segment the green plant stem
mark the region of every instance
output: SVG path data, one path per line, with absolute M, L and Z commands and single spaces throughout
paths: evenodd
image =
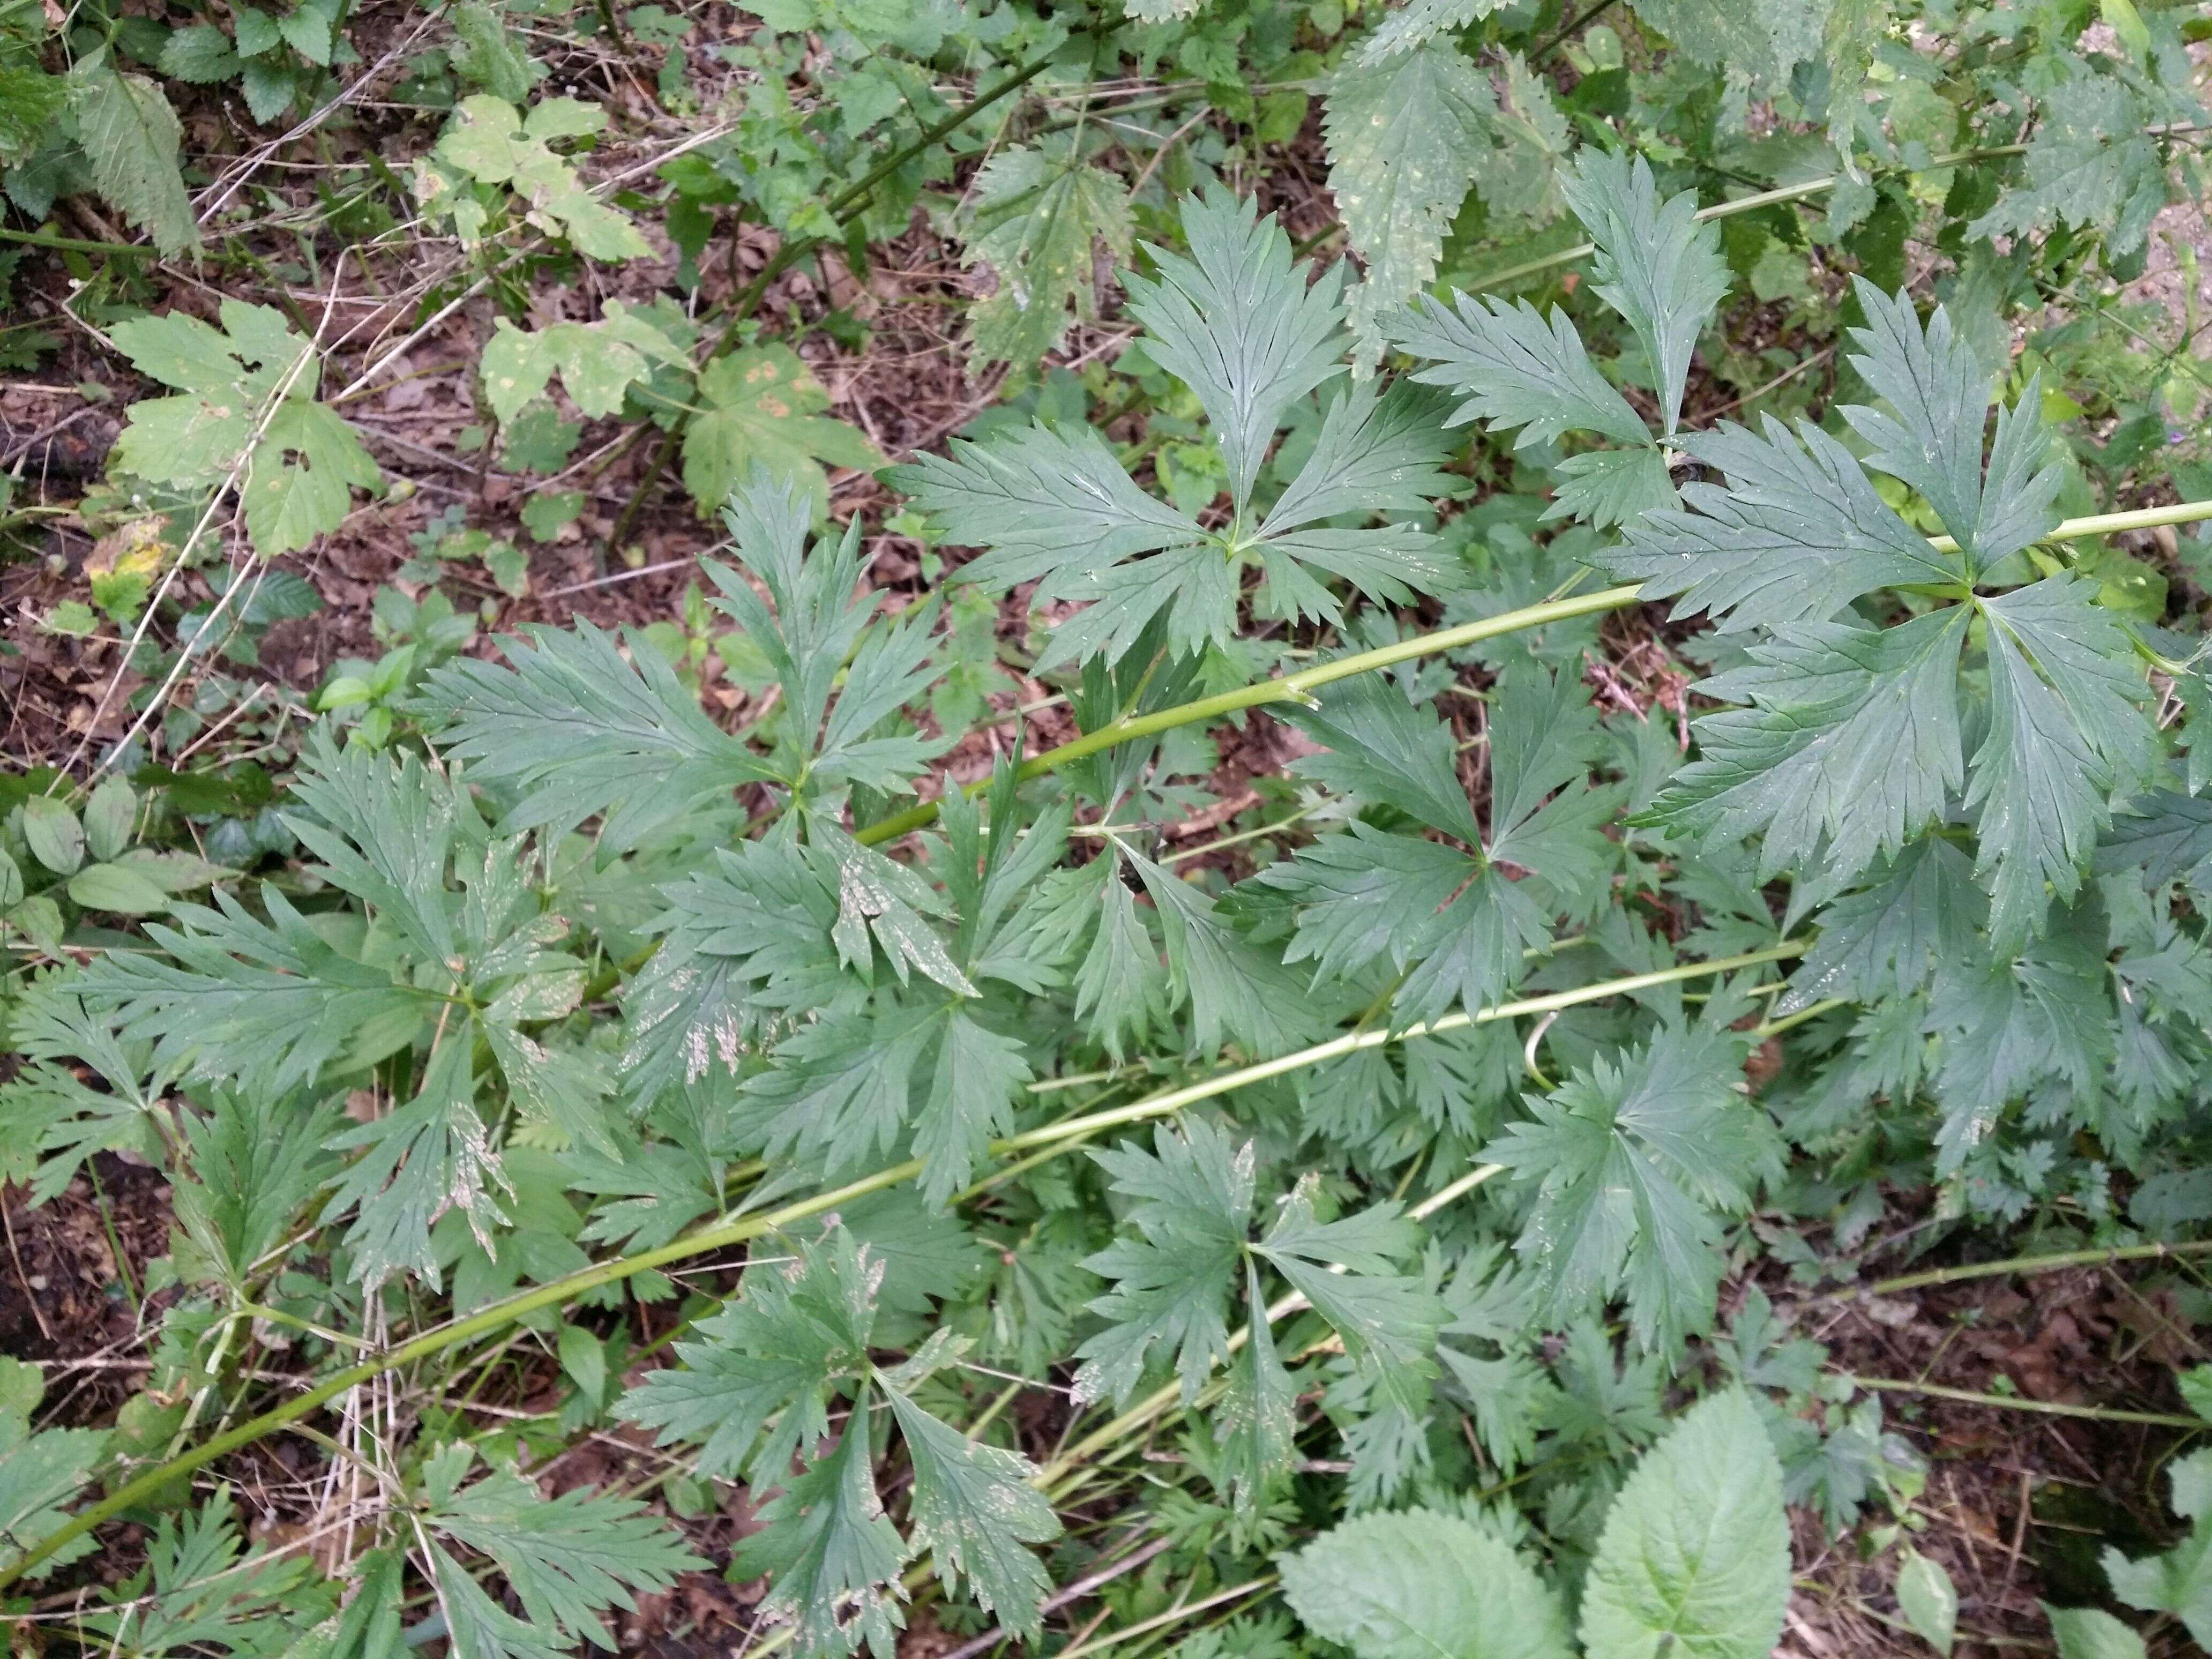
M 1339 680 L 1455 649 L 1516 631 L 1626 607 L 1643 597 L 1640 585 L 1626 585 L 1536 605 L 1469 623 L 1410 636 L 1389 647 L 1333 659 L 1306 669 L 1148 714 L 1125 717 L 1027 760 L 1017 769 L 1017 779 L 1024 781 L 1116 745 L 1268 703 L 1307 701 L 1314 690 Z M 2212 499 L 2064 520 L 2042 539 L 2047 543 L 2212 519 Z M 873 845 L 927 826 L 938 817 L 939 803 L 927 801 L 878 822 L 857 833 L 861 842 Z M 971 797 L 989 786 L 988 778 L 968 788 Z M 1931 543 L 1948 551 L 1948 538 L 1935 538 Z
M 1636 601 L 1642 589 L 1633 584 L 1532 606 L 1457 627 L 1416 635 L 1390 646 L 1344 658 L 1148 714 L 1125 717 L 1029 759 L 1017 769 L 1017 779 L 1024 781 L 1112 747 L 1268 703 L 1310 701 L 1311 690 L 1342 679 L 1526 629 L 1624 607 Z M 940 805 L 928 801 L 859 831 L 858 839 L 869 845 L 890 840 L 936 821 Z
M 13 1563 L 0 1568 L 0 1590 L 73 1540 L 153 1496 L 177 1478 L 272 1433 L 347 1392 L 383 1375 L 503 1328 L 526 1316 L 651 1269 L 724 1249 L 917 1178 L 924 1166 L 911 1159 L 777 1209 L 720 1223 L 662 1246 L 593 1265 L 433 1329 L 336 1373 L 319 1384 L 128 1481 L 108 1498 L 77 1514 Z M 1548 1012 L 1660 986 L 1794 957 L 1809 947 L 1809 940 L 1793 940 L 1761 951 L 1657 970 L 1456 1014 L 1397 1032 L 1361 1031 L 1269 1060 L 1218 1072 L 1200 1081 L 1121 1106 L 1066 1120 L 996 1141 L 991 1149 L 995 1157 L 1016 1157 L 1123 1125 L 1173 1115 L 1191 1104 L 1355 1050 L 1467 1026 Z
M 0 240 L 53 250 L 101 255 L 120 254 L 146 258 L 159 258 L 158 250 L 150 246 L 100 241 L 69 237 L 43 231 L 25 231 L 0 227 Z
M 1891 1392 L 1932 1397 L 1966 1404 L 2084 1419 L 2200 1431 L 2212 1430 L 2212 1424 L 2195 1417 L 2071 1404 L 1986 1393 L 1899 1379 L 1870 1378 L 1848 1373 L 1837 1374 L 1855 1387 L 1877 1392 Z
M 2143 1245 L 2081 1249 L 1929 1270 L 1897 1276 L 1838 1293 L 1842 1296 L 1887 1297 L 1916 1290 L 1997 1276 L 2029 1275 L 2081 1266 L 2100 1266 L 2128 1261 L 2187 1257 L 2212 1253 L 2212 1240 L 2172 1244 L 2154 1243 Z

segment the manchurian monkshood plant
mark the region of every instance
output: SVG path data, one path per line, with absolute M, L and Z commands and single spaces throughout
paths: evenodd
M 2201 921 L 2212 845 L 2196 642 L 2129 620 L 2081 574 L 2034 382 L 1991 410 L 1995 372 L 1946 315 L 1862 284 L 1840 423 L 1686 424 L 1692 349 L 1730 284 L 1715 229 L 1650 168 L 1587 149 L 1562 186 L 1595 247 L 1590 284 L 1633 339 L 1632 369 L 1595 359 L 1565 313 L 1490 295 L 1424 301 L 1382 324 L 1409 373 L 1355 378 L 1338 268 L 1316 276 L 1250 203 L 1208 193 L 1126 286 L 1146 355 L 1196 399 L 1226 482 L 1196 514 L 1154 495 L 1090 426 L 1030 422 L 891 475 L 946 544 L 981 550 L 953 578 L 1054 617 L 1037 670 L 1062 670 L 1078 739 L 1005 757 L 972 789 L 931 781 L 954 738 L 915 717 L 950 663 L 939 597 L 890 615 L 866 590 L 860 527 L 815 536 L 807 488 L 759 471 L 723 514 L 735 555 L 703 568 L 770 689 L 741 731 L 715 723 L 661 657 L 589 627 L 539 628 L 428 676 L 417 746 L 311 742 L 284 816 L 313 876 L 176 906 L 146 943 L 40 980 L 15 1024 L 28 1066 L 0 1091 L 0 1119 L 50 1193 L 104 1148 L 163 1158 L 174 1174 L 179 1282 L 153 1358 L 166 1416 L 151 1439 L 28 1426 L 36 1389 L 0 1410 L 0 1579 L 34 1585 L 221 1454 L 530 1329 L 574 1384 L 562 1422 L 648 1431 L 676 1480 L 742 1482 L 758 1505 L 736 1558 L 799 1652 L 888 1658 L 928 1578 L 984 1628 L 1032 1638 L 1139 1450 L 1189 1472 L 1154 1513 L 1261 1551 L 1310 1637 L 1372 1659 L 1765 1655 L 1790 1589 L 1785 1498 L 1843 1524 L 1878 1481 L 1881 1419 L 1814 1393 L 1820 1351 L 1718 1297 L 1741 1224 L 1800 1155 L 1842 1190 L 1899 1160 L 1994 1216 L 2094 1136 L 2103 1170 L 2155 1178 L 2188 1158 L 2212 1004 Z M 397 1654 L 428 1628 L 460 1655 L 531 1659 L 605 1639 L 601 1618 L 703 1563 L 635 1495 L 539 1488 L 441 1407 L 404 1456 L 358 1407 L 324 1443 L 373 1490 L 346 1586 L 245 1537 L 230 1491 L 159 1514 L 144 1573 L 103 1619 L 118 1643 L 333 1656 Z M 1297 732 L 1295 832 L 1241 882 L 1191 880 L 1156 831 L 1190 799 L 1200 724 L 1261 708 Z M 1470 422 L 1565 453 L 1531 593 L 1477 575 L 1452 532 L 1454 428 Z M 1582 657 L 1601 613 L 1661 599 L 1711 624 L 1689 755 L 1664 723 L 1594 708 Z M 222 1404 L 240 1352 L 276 1329 L 321 1358 L 313 1387 L 243 1421 Z M 1054 1382 L 1067 1426 L 1042 1468 L 1008 1436 L 1003 1380 Z M 629 1296 L 670 1335 L 639 1351 L 554 1318 Z M 750 1247 L 736 1291 L 683 1299 L 676 1267 Z M 1663 888 L 1698 917 L 1671 941 L 1638 919 Z M 1744 1063 L 1771 1040 L 1785 1064 L 1756 1099 Z M 1489 671 L 1448 697 L 1435 660 Z M 1666 1383 L 1704 1397 L 1667 1427 Z

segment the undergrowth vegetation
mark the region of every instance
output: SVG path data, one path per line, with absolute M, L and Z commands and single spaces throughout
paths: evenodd
M 1901 1638 L 1948 1652 L 1978 1594 L 1927 1553 L 1926 1463 L 1893 1417 L 1912 1380 L 1863 1376 L 1787 1314 L 1911 1289 L 1879 1270 L 1941 1251 L 1937 1279 L 2198 1253 L 2212 1221 L 2212 695 L 2202 629 L 2212 498 L 2195 249 L 2159 215 L 2203 190 L 2196 14 L 2154 3 L 1465 0 L 967 4 L 186 6 L 0 1 L 0 274 L 143 380 L 81 500 L 0 479 L 0 538 L 85 580 L 37 615 L 39 637 L 118 644 L 124 718 L 0 785 L 0 1170 L 30 1212 L 148 1165 L 167 1183 L 167 1251 L 118 1271 L 137 1335 L 124 1392 L 93 1413 L 68 1365 L 0 1359 L 0 1587 L 20 1650 L 532 1658 L 605 1644 L 702 1577 L 742 1589 L 738 1652 L 1139 1652 L 1207 1659 L 1756 1659 L 1776 1648 L 1808 1540 L 1881 1564 Z M 510 523 L 455 491 L 374 605 L 381 656 L 334 666 L 299 720 L 261 708 L 256 641 L 321 605 L 302 557 L 418 487 L 357 417 L 361 391 L 451 318 L 474 319 L 467 472 L 526 481 Z M 792 272 L 859 280 L 923 225 L 972 267 L 958 349 L 994 396 L 943 441 L 898 448 L 834 413 L 823 342 L 866 353 L 866 319 L 793 301 Z M 2031 1640 L 2100 1659 L 2212 1629 L 2212 1368 L 2162 1413 L 2059 1407 L 2161 1428 L 2177 1533 L 2123 1550 Z M 534 552 L 590 538 L 606 575 L 647 521 L 719 534 L 679 613 L 630 629 L 530 619 Z M 333 319 L 350 264 L 435 249 L 448 262 L 374 343 Z M 404 142 L 288 197 L 253 174 L 368 118 L 398 107 Z M 567 55 L 581 41 L 654 112 L 658 148 L 605 166 L 623 100 Z M 11 322 L 0 359 L 27 379 L 64 342 Z M 1294 240 L 1291 179 L 1318 172 L 1335 213 Z M 2158 250 L 2183 312 L 2129 297 Z M 214 154 L 228 121 L 261 160 Z

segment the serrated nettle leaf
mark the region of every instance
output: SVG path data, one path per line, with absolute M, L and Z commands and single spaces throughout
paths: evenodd
M 14 1565 L 26 1552 L 60 1528 L 68 1517 L 65 1507 L 105 1452 L 110 1436 L 105 1430 L 64 1429 L 32 1432 L 27 1412 L 0 1411 L 0 1565 Z M 70 1544 L 30 1572 L 33 1581 L 48 1577 L 55 1567 L 81 1557 L 95 1547 L 93 1540 L 87 1536 Z
M 131 223 L 147 233 L 162 254 L 172 255 L 197 246 L 199 239 L 193 210 L 179 170 L 180 124 L 165 96 L 154 81 L 123 71 L 108 49 L 80 59 L 68 76 L 69 106 L 95 189 Z
M 1490 128 L 1497 104 L 1489 80 L 1447 39 L 1438 38 L 1340 72 L 1331 88 L 1324 129 L 1331 167 L 1329 182 L 1352 247 L 1364 264 L 1364 276 L 1350 300 L 1351 319 L 1362 340 L 1362 361 L 1370 366 L 1380 355 L 1383 320 L 1421 289 L 1434 275 L 1447 230 L 1492 149 Z
M 1456 1515 L 1416 1510 L 1364 1516 L 1342 1522 L 1300 1550 L 1278 1558 L 1285 1597 L 1303 1624 L 1317 1637 L 1372 1659 L 1569 1659 L 1573 1652 L 1565 1613 L 1557 1596 L 1508 1543 Z
M 2146 1659 L 2148 1650 L 2142 1638 L 2118 1619 L 2098 1607 L 2059 1608 L 2043 1603 L 2044 1611 L 2050 1619 L 2060 1659 Z
M 1504 0 L 1411 0 L 1392 10 L 1377 24 L 1361 46 L 1358 61 L 1364 66 L 1372 66 L 1425 43 L 1438 35 L 1454 33 L 1499 10 Z
M 1692 1407 L 1638 1467 L 1609 1510 L 1583 1594 L 1579 1631 L 1585 1652 L 1616 1659 L 1656 1659 L 1676 1651 L 1711 1659 L 1765 1659 L 1780 1634 L 1790 1585 L 1790 1535 L 1782 1498 L 1782 1469 L 1748 1395 L 1732 1389 Z

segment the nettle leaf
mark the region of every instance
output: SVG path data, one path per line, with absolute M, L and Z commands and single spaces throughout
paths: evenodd
M 1427 42 L 1437 35 L 1453 33 L 1501 9 L 1505 0 L 1411 0 L 1384 15 L 1360 45 L 1357 61 L 1364 66 L 1372 66 Z
M 859 428 L 826 415 L 831 397 L 789 346 L 772 343 L 735 351 L 710 362 L 700 373 L 696 395 L 703 410 L 684 425 L 683 444 L 683 480 L 703 516 L 722 507 L 742 484 L 757 489 L 752 480 L 763 470 L 778 481 L 795 481 L 805 489 L 818 517 L 827 511 L 829 467 L 868 471 L 884 465 L 884 458 Z
M 110 1436 L 106 1431 L 70 1429 L 31 1431 L 27 1408 L 0 1410 L 0 1565 L 12 1565 L 25 1553 L 58 1528 L 68 1520 L 65 1505 L 82 1492 L 85 1482 L 105 1454 Z M 48 1577 L 55 1568 L 82 1557 L 96 1547 L 96 1540 L 88 1534 L 61 1549 L 27 1574 L 34 1581 Z
M 1304 1626 L 1316 1636 L 1370 1659 L 1571 1659 L 1574 1650 L 1560 1601 L 1510 1544 L 1457 1516 L 1425 1510 L 1366 1515 L 1339 1524 L 1303 1548 L 1277 1558 L 1285 1596 Z
M 2135 1560 L 2108 1545 L 2100 1559 L 2116 1596 L 2125 1604 L 2143 1611 L 2173 1613 L 2199 1644 L 2212 1638 L 2212 1454 L 2202 1449 L 2174 1463 L 2170 1472 L 2172 1509 L 2192 1523 L 2189 1535 L 2172 1550 Z
M 1757 1407 L 1740 1387 L 1712 1396 L 1697 1405 L 1645 1455 L 1609 1510 L 1583 1595 L 1579 1632 L 1585 1652 L 1613 1659 L 1658 1659 L 1676 1652 L 1711 1659 L 1765 1659 L 1779 1637 L 1790 1589 L 1790 1530 L 1783 1505 L 1783 1472 Z
M 1711 1328 L 1722 1262 L 1716 1211 L 1738 1214 L 1750 1206 L 1756 1182 L 1776 1153 L 1772 1129 L 1740 1098 L 1741 1042 L 1731 1033 L 1668 1027 L 1645 1046 L 1595 1059 L 1547 1097 L 1527 1098 L 1533 1115 L 1484 1150 L 1483 1158 L 1503 1164 L 1533 1192 L 1515 1249 L 1544 1279 L 1549 1322 L 1564 1324 L 1617 1293 L 1625 1294 L 1635 1334 L 1644 1346 L 1673 1350 L 1686 1336 Z
M 1048 134 L 1032 146 L 1018 146 L 994 153 L 970 182 L 973 217 L 967 246 L 969 264 L 987 265 L 997 281 L 996 289 L 976 305 L 972 314 L 972 348 L 978 359 L 1031 366 L 1058 344 L 1068 325 L 1071 307 L 1077 319 L 1095 320 L 1094 243 L 1099 242 L 1125 260 L 1131 252 L 1132 221 L 1127 189 L 1118 178 L 1087 163 L 1079 134 Z
M 163 256 L 173 255 L 199 245 L 196 218 L 179 167 L 180 123 L 155 82 L 121 70 L 111 51 L 96 51 L 76 64 L 67 78 L 69 106 L 94 187 L 133 224 L 148 233 Z
M 112 336 L 137 368 L 184 394 L 136 402 L 114 449 L 114 464 L 124 472 L 151 482 L 202 490 L 217 489 L 234 477 L 254 550 L 265 557 L 300 550 L 342 524 L 350 510 L 352 489 L 377 489 L 382 475 L 348 423 L 314 399 L 320 369 L 315 343 L 294 334 L 281 312 L 225 298 L 220 307 L 222 331 L 182 313 L 131 319 L 115 325 Z
M 1400 54 L 1370 56 L 1339 73 L 1331 85 L 1323 128 L 1331 168 L 1328 183 L 1345 224 L 1348 242 L 1365 266 L 1365 276 L 1350 300 L 1352 321 L 1361 339 L 1361 361 L 1370 367 L 1382 349 L 1382 322 L 1431 279 L 1449 229 L 1478 173 L 1493 153 L 1489 127 L 1497 106 L 1490 80 L 1447 38 L 1427 38 Z
M 1648 161 L 1639 155 L 1632 164 L 1606 151 L 1586 148 L 1561 184 L 1569 205 L 1588 228 L 1597 248 L 1593 262 L 1593 289 L 1627 321 L 1643 346 L 1662 404 L 1663 431 L 1670 436 L 1676 428 L 1693 347 L 1713 309 L 1728 291 L 1729 274 L 1715 228 L 1698 222 L 1694 194 L 1684 191 L 1662 200 Z
M 1786 86 L 1795 65 L 1821 56 L 1827 7 L 1799 0 L 1635 0 L 1633 9 L 1639 20 L 1667 38 L 1694 62 L 1747 79 L 1761 89 Z

